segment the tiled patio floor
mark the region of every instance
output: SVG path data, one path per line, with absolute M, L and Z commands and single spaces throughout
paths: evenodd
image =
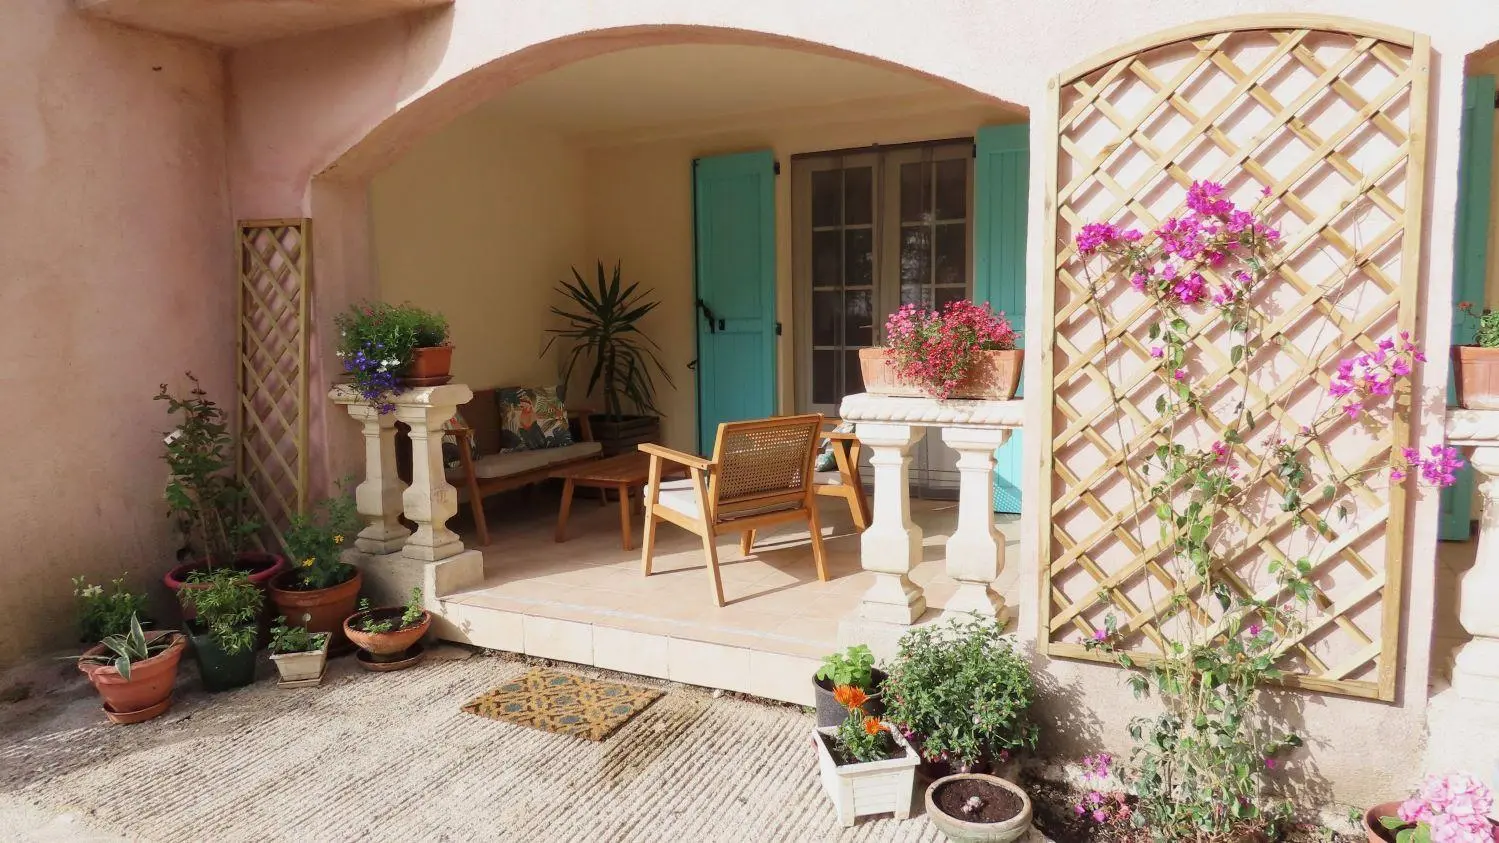
M 642 576 L 639 550 L 625 551 L 620 547 L 617 502 L 602 507 L 582 496 L 574 505 L 567 542 L 553 542 L 555 501 L 544 491 L 525 503 L 497 499 L 490 506 L 491 545 L 483 548 L 486 578 L 482 587 L 444 598 L 452 603 L 788 655 L 817 658 L 837 648 L 839 620 L 852 613 L 874 576 L 859 567 L 859 539 L 844 504 L 823 500 L 821 510 L 830 581 L 818 582 L 805 528 L 793 525 L 762 534 L 750 556 L 741 555 L 736 537 L 721 537 L 718 547 L 727 606 L 715 606 L 700 539 L 670 524 L 659 525 L 653 576 Z M 925 532 L 925 559 L 912 575 L 925 589 L 931 611 L 939 610 L 956 586 L 944 575 L 944 544 L 956 522 L 955 501 L 913 501 L 915 519 Z M 998 516 L 1011 561 L 1019 555 L 1019 527 L 1015 516 Z M 1014 564 L 1008 564 L 996 586 L 1001 594 L 1013 595 Z M 633 538 L 640 543 L 641 513 L 636 503 Z M 472 542 L 473 534 L 460 519 L 455 526 Z

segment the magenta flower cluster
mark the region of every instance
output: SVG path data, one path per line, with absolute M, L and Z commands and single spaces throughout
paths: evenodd
M 1093 755 L 1086 755 L 1081 759 L 1082 775 L 1087 791 L 1074 806 L 1074 813 L 1080 817 L 1086 817 L 1099 824 L 1129 820 L 1133 812 L 1124 793 L 1117 788 L 1113 773 L 1113 757 L 1106 752 Z
M 1415 363 L 1426 361 L 1425 354 L 1410 341 L 1409 331 L 1400 331 L 1398 338 L 1388 337 L 1381 339 L 1374 351 L 1365 352 L 1341 361 L 1329 387 L 1329 395 L 1343 401 L 1343 410 L 1350 419 L 1357 419 L 1365 409 L 1364 402 L 1370 399 L 1390 396 L 1398 380 L 1411 376 Z
M 1279 240 L 1280 232 L 1248 211 L 1240 208 L 1226 197 L 1224 187 L 1217 182 L 1201 181 L 1191 184 L 1187 197 L 1188 213 L 1168 219 L 1154 231 L 1159 245 L 1159 254 L 1150 257 L 1139 244 L 1144 236 L 1138 229 L 1121 229 L 1112 223 L 1098 222 L 1083 225 L 1075 239 L 1079 252 L 1086 257 L 1100 252 L 1127 259 L 1131 266 L 1129 281 L 1138 292 L 1150 292 L 1184 306 L 1210 302 L 1223 309 L 1239 301 L 1252 283 L 1252 275 L 1243 271 L 1235 272 L 1215 288 L 1198 269 L 1201 265 L 1219 269 L 1234 255 L 1247 253 L 1257 246 Z
M 908 304 L 892 314 L 884 327 L 890 363 L 901 380 L 917 384 L 938 397 L 947 399 L 967 378 L 978 351 L 1014 349 L 1019 335 L 1003 313 L 994 313 L 987 304 L 980 305 L 966 300 L 950 301 L 940 312 Z
M 1390 479 L 1394 482 L 1401 482 L 1413 474 L 1418 474 L 1422 482 L 1427 485 L 1443 488 L 1453 485 L 1456 481 L 1456 474 L 1465 464 L 1456 447 L 1442 445 L 1433 445 L 1428 448 L 1428 455 L 1423 456 L 1417 448 L 1402 448 L 1401 459 L 1390 470 Z
M 1487 818 L 1493 807 L 1493 795 L 1489 788 L 1476 778 L 1466 774 L 1453 774 L 1446 776 L 1428 778 L 1419 791 L 1399 806 L 1398 817 L 1401 821 L 1425 826 L 1433 843 L 1492 843 L 1499 840 L 1499 830 Z

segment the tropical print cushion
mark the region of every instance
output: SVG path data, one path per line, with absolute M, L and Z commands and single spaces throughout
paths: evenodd
M 444 463 L 447 468 L 460 468 L 462 464 L 458 437 L 452 433 L 446 431 L 463 428 L 471 428 L 460 412 L 455 411 L 454 416 L 448 421 L 444 423 L 442 428 L 445 432 L 442 441 L 442 448 Z M 471 460 L 478 458 L 476 438 L 471 435 L 468 439 Z
M 555 387 L 509 388 L 495 391 L 500 413 L 500 445 L 503 452 L 524 451 L 566 446 L 573 444 L 565 407 L 559 398 Z
M 814 471 L 819 472 L 831 471 L 836 469 L 836 458 L 834 452 L 834 443 L 829 439 L 823 439 L 823 449 L 818 455 L 814 464 Z M 842 422 L 834 428 L 834 432 L 841 433 L 851 433 L 854 429 L 854 424 L 850 422 Z

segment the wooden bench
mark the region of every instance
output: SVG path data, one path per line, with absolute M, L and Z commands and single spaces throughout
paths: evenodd
M 576 423 L 577 430 L 574 444 L 555 448 L 505 452 L 500 451 L 500 414 L 495 395 L 497 389 L 474 390 L 474 399 L 458 409 L 468 427 L 453 427 L 445 432 L 453 434 L 458 444 L 459 467 L 447 469 L 446 479 L 459 490 L 461 498 L 466 494 L 482 547 L 491 542 L 481 499 L 487 496 L 528 486 L 546 480 L 560 467 L 595 460 L 601 456 L 601 445 L 593 439 L 587 409 L 572 409 L 568 411 L 569 420 Z

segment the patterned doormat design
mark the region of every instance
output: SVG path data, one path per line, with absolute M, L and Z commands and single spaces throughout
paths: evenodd
M 660 691 L 610 682 L 544 669 L 532 669 L 520 678 L 475 698 L 462 706 L 463 711 L 490 719 L 508 721 L 538 729 L 598 741 L 604 740 L 662 695 Z

